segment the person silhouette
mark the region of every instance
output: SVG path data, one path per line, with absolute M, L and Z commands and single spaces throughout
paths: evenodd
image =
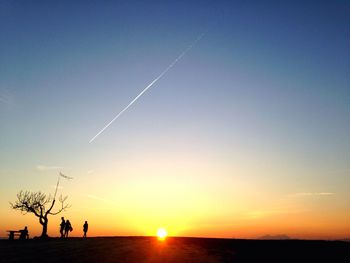
M 67 239 L 68 237 L 69 232 L 73 230 L 73 229 L 69 220 L 67 219 L 65 223 L 65 230 L 64 235 Z
M 61 237 L 62 238 L 64 238 L 64 234 L 65 226 L 66 223 L 65 222 L 64 217 L 61 217 L 60 231 Z
M 19 230 L 20 234 L 20 235 L 19 239 L 22 240 L 29 239 L 29 235 L 28 230 L 26 225 L 25 228 L 23 230 Z
M 87 237 L 86 234 L 88 230 L 88 224 L 86 220 L 83 226 L 83 228 L 84 236 L 82 236 L 86 238 Z

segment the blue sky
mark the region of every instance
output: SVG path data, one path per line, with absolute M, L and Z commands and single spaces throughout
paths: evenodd
M 74 174 L 82 185 L 92 179 L 92 171 L 99 171 L 98 176 L 107 180 L 116 177 L 112 170 L 146 162 L 183 166 L 188 176 L 195 176 L 203 170 L 187 163 L 212 164 L 212 170 L 222 167 L 225 180 L 212 174 L 205 174 L 204 182 L 216 184 L 224 193 L 223 181 L 234 178 L 234 182 L 249 179 L 264 193 L 273 193 L 270 202 L 279 196 L 302 192 L 332 192 L 343 204 L 348 197 L 350 152 L 350 74 L 349 3 L 345 1 L 270 2 L 238 1 L 61 1 L 57 2 L 37 1 L 0 1 L 0 167 L 1 189 L 5 195 L 2 211 L 7 211 L 7 204 L 21 188 L 44 188 L 55 182 L 56 166 Z M 89 140 L 155 78 L 190 44 L 204 31 L 204 37 L 179 62 L 125 113 L 90 145 Z M 37 176 L 39 165 L 47 166 L 47 177 Z M 337 213 L 341 214 L 348 207 L 344 204 Z M 118 180 L 125 176 L 118 173 Z M 98 187 L 106 187 L 102 181 Z

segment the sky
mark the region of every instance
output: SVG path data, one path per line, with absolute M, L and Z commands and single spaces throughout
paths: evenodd
M 63 213 L 49 218 L 49 236 L 59 236 L 60 215 L 70 220 L 74 229 L 72 236 L 81 236 L 84 220 L 89 221 L 89 236 L 122 235 L 154 235 L 159 227 L 165 227 L 170 235 L 182 236 L 253 238 L 268 234 L 273 235 L 284 234 L 297 238 L 318 238 L 333 239 L 350 237 L 350 71 L 350 1 L 205 1 L 26 1 L 0 0 L 0 236 L 6 236 L 6 230 L 28 227 L 31 237 L 41 233 L 41 226 L 33 214 L 22 215 L 9 207 L 20 190 L 39 191 L 53 195 L 59 171 L 75 179 L 61 180 L 58 194 L 67 195 L 71 207 Z M 91 143 L 88 142 L 203 33 L 202 38 L 160 79 L 111 125 Z

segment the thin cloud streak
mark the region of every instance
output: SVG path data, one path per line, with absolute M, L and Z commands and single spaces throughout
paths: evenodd
M 259 218 L 281 214 L 298 214 L 303 213 L 309 211 L 306 209 L 301 209 L 296 207 L 292 207 L 287 205 L 285 206 L 283 206 L 269 209 L 261 210 L 254 210 L 247 213 L 246 218 L 249 219 L 259 219 Z
M 10 92 L 6 89 L 0 89 L 0 104 L 11 105 L 13 104 L 13 98 Z
M 329 192 L 299 192 L 301 193 L 296 193 L 289 195 L 293 197 L 312 196 L 330 196 L 335 195 L 335 193 Z
M 190 50 L 203 38 L 204 34 L 204 32 L 176 58 L 166 69 L 145 88 L 123 109 L 106 125 L 88 142 L 91 143 L 102 133 L 118 118 L 131 106 L 150 88 L 161 78 Z
M 56 187 L 58 186 L 56 185 L 52 185 L 50 186 L 54 189 L 56 189 L 56 188 L 60 190 L 64 188 L 61 186 Z
M 89 194 L 84 194 L 86 195 L 82 195 L 85 197 L 96 200 L 111 204 L 115 204 L 113 201 L 97 196 Z
M 65 169 L 64 167 L 58 166 L 53 166 L 41 165 L 37 165 L 36 168 L 39 171 L 45 171 L 56 170 Z

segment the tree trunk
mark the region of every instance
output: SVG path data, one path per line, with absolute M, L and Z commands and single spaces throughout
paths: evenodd
M 47 232 L 48 219 L 46 218 L 41 218 L 40 221 L 40 223 L 43 227 L 42 231 L 41 238 L 46 238 L 48 237 Z

